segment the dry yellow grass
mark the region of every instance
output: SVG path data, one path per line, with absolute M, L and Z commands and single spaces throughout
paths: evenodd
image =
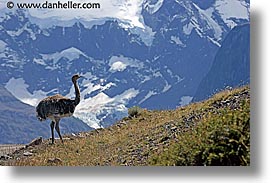
M 148 165 L 150 161 L 148 161 L 150 158 L 168 150 L 171 144 L 177 143 L 178 137 L 186 131 L 191 130 L 196 126 L 186 126 L 185 118 L 196 114 L 191 123 L 196 124 L 201 120 L 195 118 L 200 114 L 204 115 L 206 111 L 214 109 L 213 104 L 217 101 L 222 101 L 232 97 L 237 93 L 250 90 L 248 86 L 230 91 L 225 91 L 216 95 L 212 98 L 203 102 L 193 104 L 173 110 L 155 111 L 151 111 L 143 109 L 140 115 L 134 118 L 125 118 L 108 128 L 84 133 L 81 134 L 85 137 L 69 137 L 73 140 L 66 140 L 63 144 L 57 141 L 55 145 L 49 145 L 47 141 L 41 145 L 32 148 L 33 156 L 27 157 L 20 157 L 20 159 L 15 161 L 9 161 L 6 165 L 27 166 L 50 166 L 54 165 L 61 166 L 103 166 L 132 165 Z M 50 161 L 55 158 L 61 161 Z

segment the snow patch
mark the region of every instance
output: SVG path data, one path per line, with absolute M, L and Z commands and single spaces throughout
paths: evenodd
M 13 37 L 20 36 L 23 32 L 27 31 L 25 32 L 28 32 L 31 39 L 34 40 L 36 39 L 36 35 L 31 28 L 27 27 L 29 26 L 29 23 L 26 23 L 23 27 L 15 31 L 6 31 L 8 35 L 12 36 Z
M 43 60 L 53 61 L 51 63 L 49 62 L 45 68 L 51 70 L 59 69 L 61 67 L 58 64 L 58 63 L 61 58 L 65 58 L 69 60 L 67 61 L 72 61 L 80 58 L 81 55 L 85 57 L 89 58 L 88 56 L 78 49 L 74 47 L 70 47 L 70 48 L 63 50 L 63 51 L 50 54 L 41 54 Z M 43 64 L 44 63 L 38 60 L 33 60 L 35 61 L 39 64 Z
M 185 46 L 186 46 L 180 39 L 179 37 L 175 36 L 171 36 L 171 41 L 172 41 L 178 45 Z
M 219 24 L 212 18 L 212 14 L 214 10 L 212 7 L 206 10 L 203 10 L 198 7 L 194 2 L 193 4 L 194 6 L 204 18 L 208 23 L 209 26 L 211 26 L 211 29 L 214 30 L 214 37 L 218 40 L 220 40 L 222 37 L 223 30 L 221 28 Z
M 121 56 L 112 56 L 109 61 L 109 65 L 110 67 L 109 71 L 113 73 L 116 72 L 120 72 L 124 71 L 127 67 L 131 67 L 140 69 L 143 68 L 143 63 L 135 59 L 130 58 L 126 57 L 119 55 Z
M 157 94 L 157 92 L 153 91 L 149 91 L 147 94 L 139 103 L 140 105 L 142 103 L 151 97 Z
M 164 0 L 159 0 L 154 4 L 150 4 L 149 0 L 148 2 L 144 4 L 145 9 L 147 10 L 149 14 L 153 14 L 155 13 L 162 7 Z
M 114 62 L 111 66 L 110 71 L 112 71 L 110 72 L 115 71 L 113 72 L 118 71 L 120 72 L 126 69 L 127 65 L 124 63 L 120 61 L 116 61 L 118 62 Z
M 156 32 L 153 31 L 152 28 L 146 25 L 144 25 L 144 28 L 136 27 L 129 27 L 125 29 L 128 30 L 133 34 L 134 34 L 138 35 L 140 40 L 147 46 L 148 46 L 148 47 L 152 45 L 153 41 L 154 41 Z M 125 28 L 126 27 L 121 24 L 121 26 Z
M 166 81 L 165 85 L 162 91 L 162 93 L 164 93 L 168 91 L 168 90 L 173 86 L 169 85 L 170 84 Z
M 215 10 L 219 13 L 223 20 L 227 25 L 228 27 L 232 29 L 233 27 L 237 25 L 232 18 L 243 19 L 249 20 L 249 3 L 246 3 L 245 0 L 216 0 L 214 6 Z
M 60 52 L 58 52 L 51 54 L 42 54 L 43 59 L 46 60 L 53 60 L 54 65 L 55 64 L 62 58 L 66 58 L 70 61 L 77 59 L 79 59 L 80 55 L 82 55 L 86 57 L 87 57 L 83 52 L 78 49 L 74 47 L 72 47 L 67 49 L 66 49 Z
M 179 76 L 175 74 L 169 69 L 166 70 L 170 77 L 172 78 L 176 78 L 177 81 L 176 84 L 182 81 L 183 80 L 185 79 L 183 78 L 182 78 Z
M 184 24 L 182 31 L 183 29 L 183 33 L 186 35 L 190 35 L 191 34 L 194 27 L 192 24 L 193 23 L 189 23 L 185 25 Z
M 161 79 L 163 76 L 160 71 L 155 71 L 153 74 L 154 77 L 156 78 L 160 77 Z
M 36 106 L 39 102 L 39 101 L 47 96 L 47 94 L 51 92 L 45 92 L 41 90 L 34 91 L 33 94 L 30 93 L 27 88 L 30 86 L 24 82 L 26 81 L 22 78 L 18 78 L 16 79 L 12 77 L 7 83 L 5 86 L 5 87 L 11 94 L 24 103 L 28 104 L 32 106 Z
M 39 59 L 35 58 L 34 57 L 33 62 L 39 65 L 46 66 L 47 65 L 43 59 Z
M 7 44 L 3 41 L 1 39 L 0 41 L 0 52 L 4 52 Z
M 152 77 L 145 75 L 141 76 L 143 77 L 143 81 L 142 79 L 141 83 L 142 84 L 152 79 L 150 78 Z
M 182 106 L 188 105 L 192 100 L 194 98 L 190 96 L 183 96 L 182 98 L 181 96 L 180 103 L 178 103 Z
M 139 92 L 140 91 L 133 89 L 135 88 L 131 88 L 112 98 L 107 95 L 103 92 L 101 92 L 95 96 L 94 97 L 81 100 L 80 104 L 77 106 L 75 111 L 74 116 L 78 118 L 86 123 L 90 126 L 94 128 L 98 128 L 103 127 L 100 125 L 101 117 L 99 120 L 98 116 L 104 111 L 110 114 L 114 113 L 127 114 L 127 109 L 126 105 L 130 99 L 135 97 Z
M 91 74 L 91 72 L 88 72 L 84 74 L 79 74 L 84 77 L 80 85 L 83 86 L 80 88 L 83 88 L 81 92 L 81 100 L 84 100 L 90 94 L 95 91 L 99 90 L 102 92 L 106 90 L 115 85 L 115 84 L 111 82 L 109 83 L 104 83 L 107 81 L 104 79 L 100 79 L 96 77 L 97 76 Z M 75 89 L 73 85 L 72 85 L 69 92 L 66 96 L 66 97 L 70 98 L 74 98 L 75 94 Z M 93 82 L 97 80 L 101 81 L 100 82 L 99 84 L 94 84 Z

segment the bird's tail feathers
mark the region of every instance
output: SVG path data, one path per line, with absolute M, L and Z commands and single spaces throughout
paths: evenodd
M 37 117 L 40 122 L 47 120 L 46 119 L 41 117 L 40 117 L 38 114 Z

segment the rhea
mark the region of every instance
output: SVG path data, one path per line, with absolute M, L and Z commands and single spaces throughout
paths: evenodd
M 50 96 L 40 101 L 36 108 L 37 118 L 41 121 L 43 121 L 50 118 L 51 122 L 50 126 L 51 128 L 52 142 L 50 143 L 54 144 L 54 127 L 58 134 L 63 144 L 63 140 L 60 131 L 59 125 L 60 119 L 64 117 L 68 117 L 72 116 L 74 112 L 76 107 L 80 102 L 80 91 L 77 82 L 78 79 L 82 77 L 77 74 L 72 77 L 72 81 L 75 89 L 75 99 L 70 99 L 63 96 L 59 94 L 53 95 L 55 96 Z

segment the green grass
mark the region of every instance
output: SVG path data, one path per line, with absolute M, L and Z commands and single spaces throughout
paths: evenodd
M 46 142 L 39 146 L 33 148 L 34 155 L 30 157 L 21 157 L 20 160 L 8 162 L 7 165 L 27 166 L 49 166 L 53 165 L 60 166 L 92 166 L 105 165 L 109 166 L 126 165 L 134 166 L 135 165 L 243 165 L 250 165 L 250 132 L 249 127 L 250 119 L 249 115 L 250 111 L 250 99 L 249 95 L 250 91 L 249 87 L 244 87 L 229 91 L 224 91 L 205 101 L 178 108 L 174 110 L 152 111 L 138 108 L 138 115 L 130 115 L 108 128 L 84 133 L 85 138 L 73 138 L 73 140 L 66 140 L 62 145 L 59 141 L 54 145 L 50 145 Z M 59 158 L 62 162 L 49 162 L 48 159 Z
M 150 160 L 150 164 L 159 165 L 174 165 L 178 166 L 193 165 L 205 166 L 224 165 L 234 166 L 239 165 L 246 166 L 250 164 L 250 135 L 249 122 L 250 124 L 249 106 L 245 103 L 243 103 L 240 110 L 233 111 L 225 109 L 221 110 L 216 114 L 211 114 L 205 115 L 203 119 L 197 125 L 195 128 L 180 136 L 178 143 L 174 143 L 168 150 L 154 156 Z
M 128 109 L 128 117 L 132 118 L 137 117 L 140 115 L 141 115 L 142 111 L 142 109 L 141 108 L 137 106 L 134 106 Z

